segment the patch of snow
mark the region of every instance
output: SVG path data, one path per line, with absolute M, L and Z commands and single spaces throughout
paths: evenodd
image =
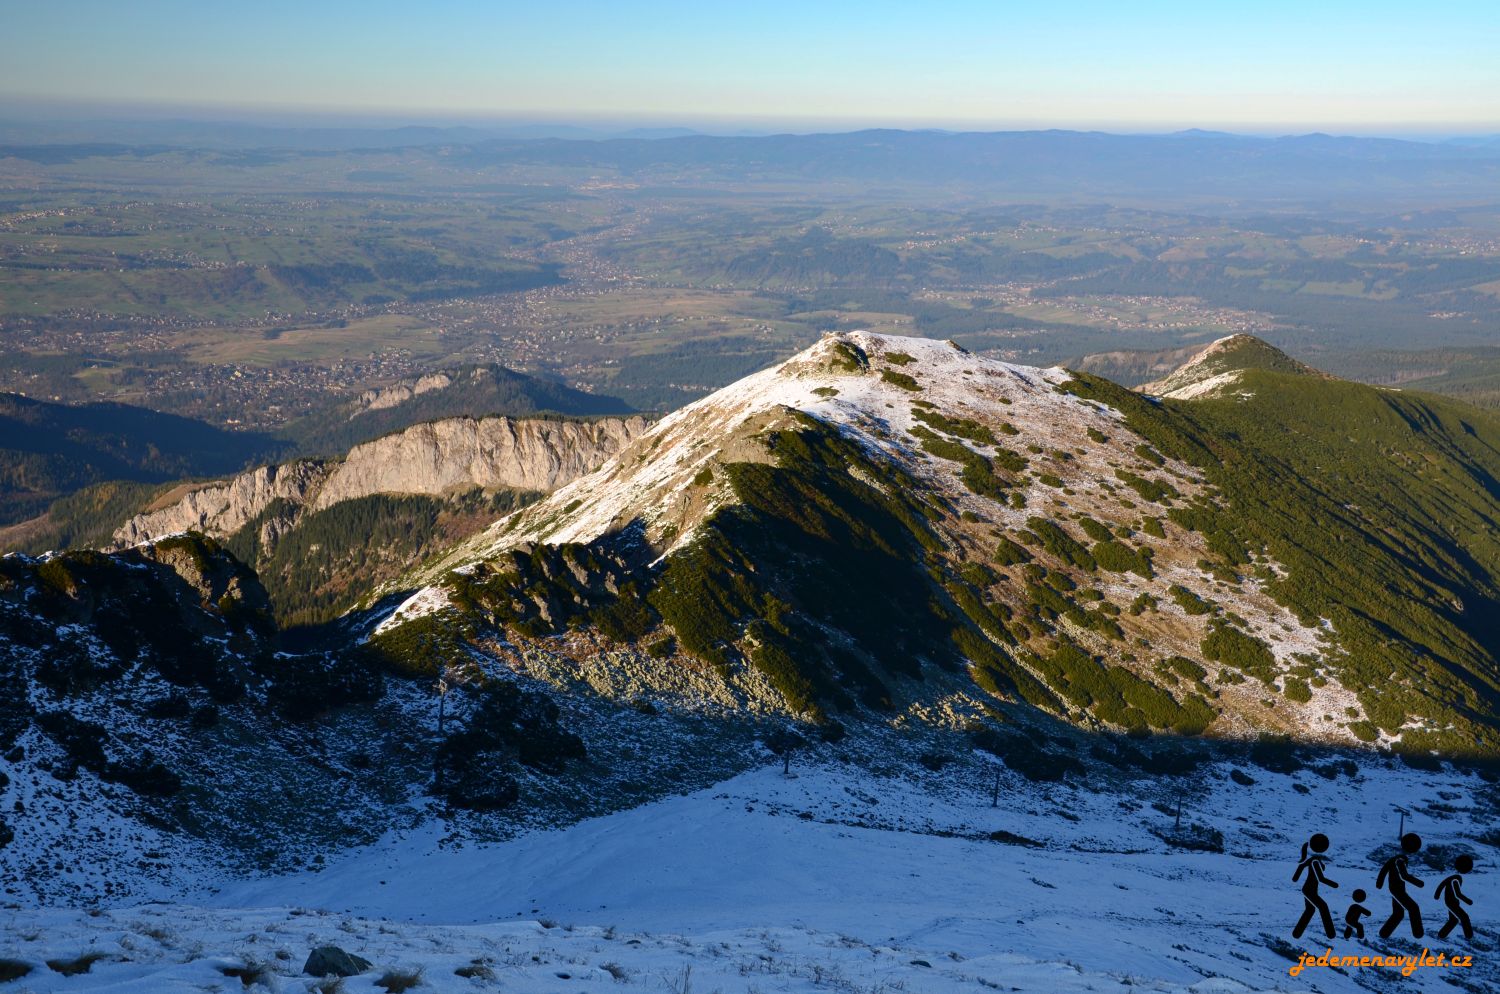
M 1174 389 L 1161 395 L 1166 398 L 1182 400 L 1221 395 L 1237 384 L 1241 376 L 1241 370 L 1230 370 L 1191 382 L 1182 387 Z
M 450 601 L 444 588 L 437 586 L 428 586 L 420 589 L 398 605 L 393 611 L 374 628 L 371 634 L 380 634 L 407 622 L 433 614 L 450 606 Z

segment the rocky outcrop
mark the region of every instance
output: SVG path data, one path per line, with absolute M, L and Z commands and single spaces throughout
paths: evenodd
M 375 494 L 439 495 L 475 489 L 550 491 L 590 472 L 644 431 L 648 424 L 643 418 L 603 419 L 591 422 L 494 417 L 449 419 L 422 424 L 352 448 L 342 461 L 302 460 L 252 470 L 227 480 L 205 484 L 165 507 L 148 510 L 124 523 L 114 534 L 114 547 L 127 547 L 190 530 L 224 538 L 280 506 L 283 529 L 299 512 L 320 510 L 339 502 Z
M 332 465 L 320 461 L 301 460 L 290 463 L 263 467 L 243 473 L 229 480 L 207 484 L 188 493 L 172 504 L 143 512 L 124 523 L 114 534 L 115 548 L 138 545 L 169 535 L 193 530 L 221 537 L 232 534 L 264 512 L 274 501 L 281 500 L 293 505 L 303 505 L 327 478 Z
M 271 607 L 268 596 L 255 572 L 236 559 L 212 539 L 194 535 L 182 535 L 135 547 L 123 554 L 125 562 L 143 561 L 171 569 L 196 596 L 197 603 L 218 605 L 222 609 L 269 618 Z
M 313 949 L 304 964 L 303 971 L 305 975 L 316 977 L 346 977 L 355 976 L 370 969 L 371 961 L 347 952 L 336 946 L 326 945 Z
M 453 384 L 453 378 L 448 372 L 439 372 L 421 376 L 413 383 L 366 391 L 357 398 L 351 418 L 367 411 L 387 409 L 397 406 L 421 394 L 436 390 L 445 389 Z
M 352 449 L 342 463 L 337 464 L 311 504 L 314 510 L 370 493 L 439 494 L 478 487 L 548 492 L 592 471 L 645 430 L 644 418 L 612 419 L 589 422 L 514 419 L 499 417 L 482 419 L 456 418 L 421 424 Z

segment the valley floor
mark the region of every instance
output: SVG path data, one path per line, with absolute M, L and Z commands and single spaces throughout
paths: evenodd
M 1000 806 L 992 809 L 983 766 L 966 760 L 935 774 L 921 768 L 875 776 L 850 764 L 760 769 L 700 792 L 500 844 L 476 844 L 431 828 L 333 860 L 320 872 L 205 885 L 172 901 L 89 910 L 1 908 L 0 956 L 30 964 L 33 972 L 0 991 L 232 991 L 250 985 L 223 971 L 264 968 L 258 981 L 271 990 L 305 991 L 314 983 L 299 972 L 311 947 L 330 943 L 374 962 L 374 968 L 339 988 L 349 994 L 372 991 L 386 970 L 421 972 L 415 991 L 815 992 L 1076 991 L 1486 991 L 1500 984 L 1495 925 L 1500 909 L 1496 849 L 1476 839 L 1494 819 L 1494 787 L 1468 775 L 1426 773 L 1371 761 L 1358 775 L 1278 774 L 1244 766 L 1239 784 L 1224 766 L 1204 768 L 1183 806 L 1183 822 L 1222 832 L 1223 854 L 1168 847 L 1175 801 L 1162 781 L 1122 781 L 1117 791 L 1030 784 L 1004 772 Z M 1433 853 L 1475 852 L 1477 869 L 1465 882 L 1477 931 L 1474 941 L 1433 935 L 1444 919 L 1432 894 L 1443 873 L 1412 864 L 1429 885 L 1417 894 L 1430 931 L 1423 943 L 1374 937 L 1390 903 L 1373 887 L 1378 858 L 1391 849 L 1398 801 Z M 1303 904 L 1291 877 L 1302 841 L 1317 830 L 1332 838 L 1329 902 L 1340 925 L 1353 888 L 1369 892 L 1370 940 L 1324 941 L 1318 930 L 1294 943 L 1289 934 Z M 1309 968 L 1294 977 L 1288 973 L 1298 954 L 1331 948 L 1339 955 L 1474 954 L 1471 969 Z M 65 978 L 44 962 L 102 954 L 87 973 Z

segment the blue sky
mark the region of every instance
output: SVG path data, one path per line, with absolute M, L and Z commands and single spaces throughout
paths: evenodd
M 1197 126 L 1245 130 L 1500 131 L 1500 1 L 1428 3 L 1328 0 L 1233 2 L 862 2 L 501 2 L 281 2 L 0 0 L 0 100 L 121 103 L 190 109 L 369 114 L 388 119 L 516 119 L 813 125 L 1151 128 Z

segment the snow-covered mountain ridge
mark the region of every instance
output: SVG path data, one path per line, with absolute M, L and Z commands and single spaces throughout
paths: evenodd
M 1280 595 L 1291 572 L 1262 541 L 1241 537 L 1218 516 L 1228 502 L 1206 474 L 1217 468 L 1175 458 L 1138 430 L 1141 399 L 1122 390 L 1112 404 L 1089 394 L 1093 384 L 1061 369 L 1034 369 L 971 356 L 949 343 L 858 333 L 831 335 L 786 363 L 740 381 L 665 418 L 600 469 L 452 548 L 411 575 L 418 588 L 377 630 L 376 639 L 396 643 L 406 625 L 468 624 L 472 648 L 522 640 L 549 662 L 541 671 L 561 686 L 580 681 L 597 692 L 711 696 L 747 707 L 822 716 L 851 698 L 960 725 L 996 701 L 1024 701 L 1091 727 L 1251 736 L 1269 731 L 1329 742 L 1400 742 L 1417 723 L 1371 720 L 1371 695 L 1338 675 L 1348 654 L 1337 623 Z M 1271 374 L 1324 382 L 1264 343 L 1238 336 L 1209 346 L 1180 379 Z M 630 664 L 597 665 L 602 647 Z M 909 625 L 889 623 L 893 612 L 915 617 Z

